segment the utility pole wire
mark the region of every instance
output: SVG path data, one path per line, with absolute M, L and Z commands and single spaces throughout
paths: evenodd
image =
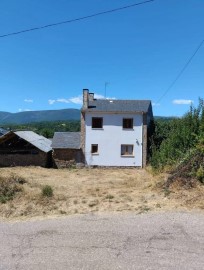
M 202 40 L 202 41 L 196 49 L 194 53 L 192 55 L 188 60 L 184 66 L 173 81 L 164 93 L 156 103 L 159 103 L 166 95 L 176 83 L 182 75 L 192 61 L 195 56 L 198 52 L 204 43 L 204 40 Z
M 137 3 L 130 5 L 125 6 L 118 8 L 113 9 L 89 15 L 86 16 L 73 19 L 60 22 L 50 24 L 33 28 L 22 30 L 17 32 L 7 33 L 9 34 L 0 35 L 0 38 L 4 38 L 10 36 L 22 34 L 28 32 L 34 31 L 42 29 L 56 26 L 64 24 L 70 23 L 87 19 L 106 14 L 115 12 L 126 9 L 145 4 L 156 1 L 154 0 L 149 0 L 145 1 Z

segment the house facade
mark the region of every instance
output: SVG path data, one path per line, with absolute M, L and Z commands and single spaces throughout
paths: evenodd
M 89 93 L 89 89 L 83 89 L 83 106 L 81 112 L 81 146 L 85 164 L 89 166 L 109 166 L 142 167 L 146 167 L 147 155 L 147 151 L 148 127 L 150 124 L 153 117 L 151 101 L 147 100 L 120 100 L 94 99 L 94 93 Z

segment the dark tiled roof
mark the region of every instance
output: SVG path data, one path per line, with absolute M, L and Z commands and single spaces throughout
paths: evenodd
M 54 135 L 52 142 L 52 148 L 59 149 L 80 149 L 80 139 L 81 135 L 80 132 L 55 132 Z
M 97 99 L 99 100 L 89 101 L 89 106 L 87 110 L 93 111 L 108 112 L 148 112 L 151 106 L 151 101 L 149 100 L 117 100 Z

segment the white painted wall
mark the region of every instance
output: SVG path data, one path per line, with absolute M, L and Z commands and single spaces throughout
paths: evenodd
M 87 165 L 110 166 L 142 166 L 142 114 L 116 114 L 94 113 L 86 112 L 85 120 L 86 126 L 85 151 L 85 156 Z M 134 157 L 127 157 L 121 156 L 121 144 L 130 144 L 134 145 Z M 92 129 L 92 117 L 103 117 L 103 129 Z M 133 130 L 127 130 L 123 129 L 123 118 L 133 118 Z M 98 144 L 99 155 L 91 154 L 91 153 L 91 144 Z

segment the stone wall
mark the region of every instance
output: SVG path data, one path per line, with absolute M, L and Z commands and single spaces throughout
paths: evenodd
M 85 119 L 85 114 L 82 110 L 81 113 L 81 144 L 82 154 L 82 158 L 81 162 L 85 164 L 85 138 L 86 134 Z
M 53 156 L 54 164 L 56 168 L 68 168 L 73 166 L 77 164 L 82 162 L 82 153 L 81 149 L 54 149 L 53 154 Z
M 74 160 L 76 163 L 80 163 L 81 161 L 81 150 L 79 149 L 54 149 L 53 153 L 53 157 L 54 159 L 70 161 L 70 160 Z
M 4 167 L 21 166 L 33 166 L 50 167 L 52 166 L 51 161 L 51 152 L 47 153 L 46 153 L 39 151 L 38 153 L 34 154 L 1 154 L 0 157 L 0 167 Z

